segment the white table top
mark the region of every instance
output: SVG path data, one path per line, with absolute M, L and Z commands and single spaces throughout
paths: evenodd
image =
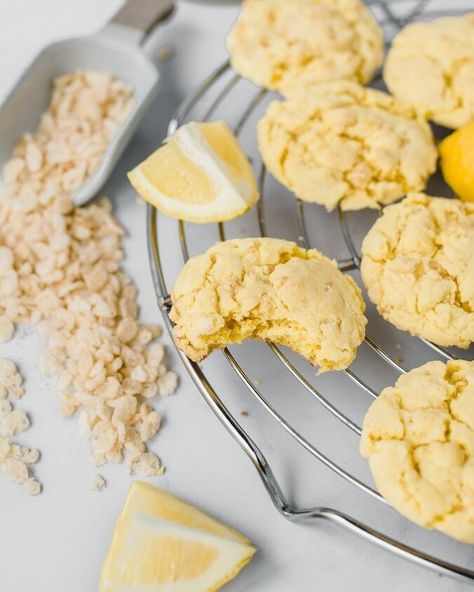
M 181 383 L 177 396 L 155 402 L 167 421 L 150 448 L 161 456 L 168 472 L 154 482 L 238 528 L 258 545 L 257 558 L 225 590 L 261 592 L 352 591 L 404 590 L 448 592 L 467 591 L 469 587 L 403 561 L 330 524 L 316 523 L 311 526 L 292 525 L 278 516 L 259 481 L 258 474 L 203 402 L 170 347 L 170 364 L 180 373 Z M 13 342 L 0 346 L 0 357 L 9 357 L 18 363 L 26 380 L 25 408 L 30 410 L 34 425 L 20 441 L 39 447 L 43 456 L 35 471 L 44 485 L 44 492 L 36 498 L 29 498 L 0 474 L 0 591 L 5 592 L 91 592 L 97 589 L 97 577 L 119 511 L 131 480 L 123 466 L 105 466 L 98 470 L 108 481 L 107 489 L 99 493 L 89 489 L 96 472 L 90 465 L 88 444 L 80 438 L 74 419 L 63 419 L 57 411 L 54 381 L 43 379 L 36 364 L 39 339 L 33 331 L 21 331 Z M 160 65 L 164 85 L 163 91 L 104 192 L 114 200 L 118 217 L 128 230 L 126 265 L 139 287 L 143 321 L 162 321 L 155 303 L 146 256 L 143 206 L 138 205 L 123 173 L 161 141 L 172 109 L 217 65 L 225 59 L 224 36 L 237 12 L 236 4 L 224 2 L 217 6 L 182 1 L 173 20 L 154 35 L 155 46 L 170 45 L 176 50 L 173 59 Z M 1 95 L 5 93 L 38 49 L 53 39 L 90 33 L 100 27 L 121 3 L 116 0 L 69 2 L 58 0 L 0 0 Z M 384 520 L 373 512 L 379 507 L 322 467 L 314 478 L 305 478 L 307 466 L 317 461 L 305 458 L 304 471 L 292 464 L 278 471 L 289 485 L 289 495 L 304 499 L 304 503 L 321 503 L 357 513 L 377 525 Z M 409 527 L 407 522 L 385 509 L 398 524 L 393 532 L 402 535 Z M 262 427 L 263 438 L 272 453 L 273 431 Z M 238 389 L 235 379 L 230 378 L 220 388 Z M 277 387 L 262 369 L 258 377 Z M 291 459 L 291 445 L 284 448 Z M 335 452 L 342 442 L 333 441 Z M 168 253 L 178 263 L 176 252 Z

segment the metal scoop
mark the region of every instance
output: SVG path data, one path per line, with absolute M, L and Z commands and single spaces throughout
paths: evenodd
M 174 0 L 128 0 L 108 24 L 96 35 L 56 42 L 48 46 L 38 54 L 0 107 L 0 169 L 9 158 L 16 143 L 23 133 L 36 130 L 41 115 L 47 108 L 50 100 L 52 80 L 58 76 L 80 69 L 107 70 L 134 88 L 134 104 L 109 145 L 98 167 L 73 194 L 74 203 L 82 205 L 94 197 L 102 187 L 123 152 L 147 107 L 158 91 L 159 73 L 153 62 L 144 52 L 140 45 L 148 33 L 160 22 L 172 13 L 174 8 Z

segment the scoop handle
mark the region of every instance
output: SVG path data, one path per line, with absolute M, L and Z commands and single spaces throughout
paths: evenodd
M 109 24 L 116 24 L 130 28 L 140 33 L 141 39 L 147 36 L 155 26 L 164 20 L 173 13 L 175 6 L 174 0 L 127 0 L 123 6 L 114 16 Z

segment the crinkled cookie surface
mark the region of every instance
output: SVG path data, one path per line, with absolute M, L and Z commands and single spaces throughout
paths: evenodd
M 365 417 L 360 448 L 362 456 L 368 458 L 371 471 L 379 491 L 388 502 L 406 517 L 427 528 L 434 528 L 454 538 L 467 543 L 474 543 L 474 362 L 450 361 L 446 364 L 435 360 L 400 377 L 394 387 L 386 388 L 370 407 Z
M 414 106 L 422 115 L 448 127 L 457 128 L 474 118 L 474 12 L 460 17 L 448 17 L 429 22 L 420 22 L 408 25 L 395 37 L 384 68 L 384 76 L 387 86 L 394 95 Z
M 259 146 L 264 162 L 271 173 L 302 200 L 323 205 L 330 211 L 340 203 L 343 209 L 375 208 L 393 201 L 409 192 L 423 189 L 428 178 L 435 170 L 437 154 L 430 128 L 426 122 L 416 116 L 414 110 L 385 93 L 346 81 L 320 84 L 310 92 L 300 93 L 285 101 L 272 103 L 258 125 Z
M 191 360 L 200 361 L 216 348 L 222 348 L 231 343 L 239 343 L 249 338 L 261 339 L 288 346 L 324 371 L 345 368 L 350 364 L 365 333 L 365 305 L 359 289 L 352 278 L 341 273 L 334 263 L 316 250 L 307 251 L 288 241 L 271 238 L 245 238 L 218 243 L 202 255 L 191 258 L 180 272 L 172 293 L 173 306 L 170 318 L 175 322 L 174 337 L 177 345 Z
M 474 204 L 463 203 L 459 200 L 428 196 L 424 194 L 412 194 L 399 203 L 385 208 L 383 215 L 377 220 L 363 241 L 361 273 L 370 298 L 382 316 L 398 328 L 427 339 L 439 345 L 467 348 L 474 339 Z
M 287 94 L 297 86 L 332 80 L 347 79 L 365 83 L 371 80 L 375 71 L 382 63 L 384 50 L 383 33 L 373 16 L 360 0 L 245 0 L 239 19 L 228 36 L 227 43 L 233 68 L 243 76 L 261 86 Z

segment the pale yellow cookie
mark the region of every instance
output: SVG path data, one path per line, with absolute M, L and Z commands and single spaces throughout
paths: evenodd
M 365 83 L 371 80 L 375 71 L 382 64 L 384 49 L 383 32 L 370 12 L 360 0 L 245 0 L 238 20 L 227 38 L 227 44 L 233 68 L 244 77 L 263 87 L 287 94 L 298 86 L 332 80 L 347 79 Z
M 453 128 L 458 128 L 474 118 L 474 12 L 460 17 L 443 18 L 429 22 L 419 22 L 406 26 L 394 39 L 384 67 L 384 79 L 391 92 L 397 97 L 414 106 L 420 114 L 442 125 Z
M 450 361 L 446 364 L 435 360 L 400 377 L 394 387 L 387 387 L 372 404 L 364 419 L 360 448 L 362 456 L 368 459 L 373 478 L 381 494 L 389 503 L 406 517 L 424 527 L 437 530 L 466 543 L 474 543 L 474 362 L 460 361 Z
M 427 196 L 423 194 L 412 194 L 400 203 L 387 207 L 363 240 L 361 272 L 369 297 L 376 305 L 381 315 L 398 328 L 427 339 L 439 345 L 467 348 L 474 339 L 474 204 L 464 203 L 458 200 Z
M 218 243 L 202 255 L 190 259 L 179 274 L 172 293 L 173 306 L 170 317 L 175 322 L 174 337 L 177 345 L 191 360 L 200 361 L 216 348 L 224 348 L 227 344 L 238 343 L 250 338 L 266 340 L 288 346 L 324 371 L 345 368 L 350 364 L 363 338 L 366 323 L 364 302 L 359 289 L 351 277 L 342 274 L 334 263 L 316 250 L 307 251 L 288 241 L 271 238 L 245 238 Z
M 437 155 L 431 131 L 426 121 L 416 116 L 412 108 L 399 102 L 388 94 L 347 81 L 339 81 L 315 86 L 311 93 L 300 93 L 285 101 L 271 103 L 258 128 L 259 147 L 268 170 L 300 199 L 320 204 L 332 211 L 340 202 L 342 209 L 376 208 L 400 198 L 408 192 L 423 189 L 428 178 L 435 169 Z

